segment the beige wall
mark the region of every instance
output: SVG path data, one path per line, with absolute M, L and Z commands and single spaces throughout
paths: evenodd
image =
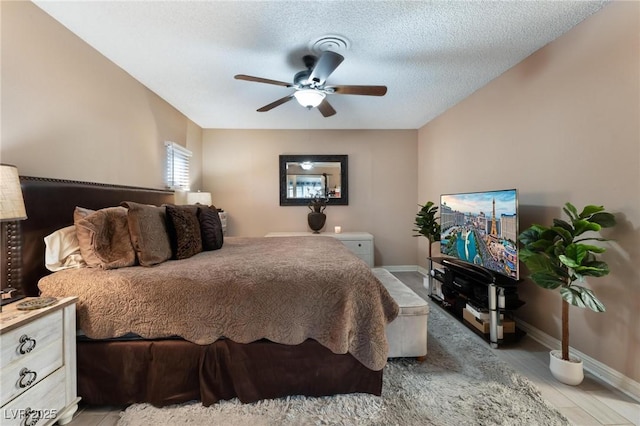
M 636 381 L 640 381 L 640 241 L 640 59 L 639 33 L 640 2 L 615 2 L 559 39 L 539 51 L 424 127 L 419 132 L 419 200 L 436 199 L 441 193 L 518 187 L 522 230 L 534 221 L 547 224 L 562 214 L 560 208 L 567 200 L 580 207 L 589 204 L 601 204 L 616 214 L 619 224 L 615 230 L 602 234 L 615 240 L 604 257 L 613 271 L 608 277 L 588 279 L 588 284 L 604 302 L 608 311 L 600 314 L 572 307 L 570 321 L 572 346 Z M 526 322 L 557 338 L 560 334 L 560 304 L 558 295 L 527 281 L 521 285 L 521 298 L 528 303 L 517 312 Z M 451 173 L 452 165 L 464 162 L 464 173 Z M 427 245 L 421 245 L 419 257 L 423 266 Z
M 200 186 L 201 129 L 170 105 L 70 32 L 30 2 L 2 2 L 1 6 L 2 73 L 0 161 L 17 165 L 21 175 L 27 175 L 160 188 L 164 187 L 163 171 L 165 158 L 164 141 L 174 141 L 194 151 L 193 185 Z
M 279 202 L 279 154 L 347 154 L 349 175 L 349 206 L 330 206 L 326 208 L 327 220 L 325 229 L 331 231 L 335 225 L 340 225 L 344 231 L 366 231 L 375 235 L 375 260 L 377 265 L 416 265 L 417 238 L 412 238 L 413 221 L 418 208 L 414 199 L 417 189 L 417 130 L 389 131 L 365 131 L 361 130 L 339 131 L 214 130 L 206 129 L 203 136 L 203 187 L 212 193 L 215 206 L 227 210 L 229 217 L 229 234 L 236 236 L 261 236 L 271 231 L 308 231 L 306 215 L 310 210 L 305 206 L 280 207 Z

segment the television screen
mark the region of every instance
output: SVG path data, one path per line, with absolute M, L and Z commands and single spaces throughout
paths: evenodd
M 519 275 L 517 237 L 518 233 L 518 202 L 516 189 L 441 195 L 440 206 L 441 241 L 441 253 L 487 269 L 517 280 Z

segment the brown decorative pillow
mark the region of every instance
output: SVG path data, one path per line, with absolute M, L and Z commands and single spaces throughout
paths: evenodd
M 136 255 L 130 239 L 127 217 L 127 210 L 122 207 L 113 207 L 102 209 L 97 211 L 76 207 L 74 214 L 74 223 L 82 257 L 89 267 L 98 267 L 104 269 L 112 269 L 136 265 Z
M 182 206 L 166 205 L 167 225 L 171 243 L 173 255 L 174 259 L 184 259 L 192 256 L 202 251 L 202 245 L 200 225 L 196 214 L 197 209 Z
M 215 206 L 208 207 L 200 206 L 198 210 L 198 218 L 201 230 L 203 250 L 207 251 L 220 249 L 223 244 L 223 233 L 222 224 L 217 210 Z
M 166 216 L 165 207 L 159 207 L 151 205 L 146 205 L 133 202 L 123 202 L 121 205 L 129 209 L 127 215 L 131 240 L 139 262 L 143 266 L 152 266 L 163 262 L 171 258 L 172 252 L 166 225 Z

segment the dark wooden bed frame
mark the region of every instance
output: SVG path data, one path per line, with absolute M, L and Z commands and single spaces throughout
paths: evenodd
M 209 345 L 198 345 L 178 338 L 157 340 L 125 339 L 97 341 L 79 337 L 77 342 L 78 360 L 78 394 L 85 403 L 93 405 L 121 405 L 144 402 L 159 406 L 197 400 L 208 406 L 222 399 L 238 398 L 243 402 L 294 395 L 319 396 L 359 392 L 381 395 L 382 387 L 382 371 L 369 370 L 349 354 L 335 354 L 311 339 L 295 346 L 283 345 L 263 340 L 247 344 L 239 344 L 227 339 L 221 339 Z M 50 272 L 44 266 L 44 237 L 56 230 L 73 224 L 73 211 L 76 206 L 95 209 L 119 205 L 123 200 L 156 205 L 175 202 L 172 191 L 64 180 L 29 177 L 21 177 L 21 184 L 28 218 L 19 224 L 22 260 L 22 289 L 27 296 L 37 296 L 39 292 L 37 285 L 39 279 Z

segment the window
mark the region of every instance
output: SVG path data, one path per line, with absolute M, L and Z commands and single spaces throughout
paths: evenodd
M 189 165 L 192 154 L 189 150 L 173 142 L 166 142 L 166 184 L 168 189 L 189 191 L 190 187 L 189 170 Z

